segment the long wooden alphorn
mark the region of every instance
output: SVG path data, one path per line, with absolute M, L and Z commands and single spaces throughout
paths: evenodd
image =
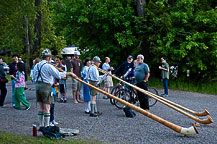
M 129 107 L 130 108 L 131 108 L 152 119 L 160 123 L 177 132 L 185 135 L 189 135 L 198 134 L 198 132 L 195 126 L 194 125 L 188 128 L 185 128 L 177 125 L 164 119 L 149 112 L 145 110 L 141 109 L 141 108 L 129 103 L 108 93 L 90 84 L 85 82 L 82 80 L 78 78 L 74 78 L 84 84 L 86 84 L 88 86 L 93 88 L 99 92 L 103 93 L 103 94 L 108 96 L 113 99 L 114 99 L 119 102 Z M 63 70 L 55 66 L 53 66 L 57 69 L 62 72 L 63 72 Z
M 173 123 L 163 119 L 164 118 L 162 118 L 151 113 L 150 112 L 143 109 L 123 100 L 112 95 L 92 85 L 89 85 L 91 84 L 85 82 L 78 78 L 75 79 L 87 85 L 88 86 L 93 88 L 99 92 L 104 94 L 105 95 L 106 95 L 111 98 L 127 106 L 130 108 L 134 109 L 135 111 L 139 112 L 144 115 L 160 123 L 177 132 L 182 134 L 187 135 L 198 134 L 198 132 L 195 126 L 192 126 L 188 128 L 184 128 Z
M 187 113 L 180 109 L 180 108 L 184 108 L 184 107 L 179 105 L 172 102 L 175 105 L 173 105 L 167 101 L 170 101 L 163 98 L 149 92 L 145 90 L 131 84 L 111 74 L 99 68 L 98 69 L 99 71 L 103 73 L 107 73 L 114 78 L 124 83 L 141 92 L 149 96 L 150 97 L 151 97 L 166 105 L 171 108 L 179 112 L 196 121 L 197 122 L 204 124 L 209 124 L 214 122 L 213 120 L 209 115 L 208 118 L 204 119 L 200 119 L 197 117 L 193 116 L 188 113 Z M 192 110 L 188 109 L 190 110 L 186 112 L 192 112 Z M 184 110 L 188 110 L 186 107 Z

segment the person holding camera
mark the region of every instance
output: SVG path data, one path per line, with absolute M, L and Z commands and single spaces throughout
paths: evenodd
M 163 96 L 168 97 L 168 86 L 169 72 L 169 65 L 166 61 L 166 57 L 162 57 L 161 60 L 162 66 L 159 66 L 159 68 L 161 71 L 161 78 L 162 76 L 164 90 L 164 94 L 160 95 Z

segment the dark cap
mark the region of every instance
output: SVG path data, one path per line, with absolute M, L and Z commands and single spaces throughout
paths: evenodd
M 130 56 L 129 54 L 128 59 L 132 58 L 133 60 L 133 56 L 131 54 Z
M 12 58 L 15 57 L 20 57 L 16 54 L 14 54 L 13 53 Z
M 167 60 L 167 57 L 163 56 L 163 57 L 160 58 L 166 60 Z

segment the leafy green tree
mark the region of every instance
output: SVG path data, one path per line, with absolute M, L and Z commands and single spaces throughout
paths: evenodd
M 23 1 L 15 0 L 11 0 L 7 1 L 1 1 L 0 6 L 1 11 L 0 16 L 1 21 L 0 30 L 0 45 L 1 49 L 10 49 L 12 54 L 16 53 L 22 56 L 28 65 L 30 63 L 29 60 L 39 56 L 41 50 L 46 48 L 54 50 L 59 52 L 63 48 L 65 47 L 65 41 L 62 36 L 56 36 L 54 32 L 54 27 L 51 22 L 51 15 L 50 11 L 52 8 L 50 4 L 45 0 L 41 0 L 41 5 L 35 6 L 35 1 L 21 0 Z M 36 34 L 35 27 L 35 20 L 39 13 L 41 14 L 41 23 L 39 23 L 41 30 L 40 37 L 40 41 L 37 46 L 33 48 L 34 42 L 39 38 Z
M 155 59 L 153 61 L 157 62 L 157 58 L 163 55 L 167 56 L 172 64 L 178 64 L 180 67 L 182 72 L 185 72 L 187 68 L 185 63 L 189 63 L 193 78 L 197 79 L 200 78 L 208 78 L 210 79 L 217 76 L 217 60 L 216 62 L 217 54 L 217 30 L 216 32 L 217 22 L 216 9 L 211 7 L 214 1 L 204 0 L 206 1 L 194 0 L 180 0 L 170 4 L 168 0 L 152 0 L 146 8 L 147 13 L 146 18 L 148 19 L 149 25 L 146 31 L 149 33 L 149 37 L 148 42 L 152 53 L 156 54 Z
M 56 28 L 56 32 L 61 35 L 64 35 L 66 40 L 68 44 L 75 44 L 79 46 L 82 51 L 88 51 L 87 56 L 91 56 L 100 55 L 101 57 L 108 56 L 112 57 L 113 62 L 123 61 L 123 57 L 117 55 L 120 54 L 125 57 L 133 52 L 133 50 L 139 42 L 136 36 L 136 32 L 134 28 L 136 16 L 134 15 L 136 14 L 135 9 L 131 6 L 134 5 L 132 0 L 113 1 L 107 0 L 73 0 L 71 1 L 65 0 L 53 3 L 55 8 L 54 12 L 53 17 Z

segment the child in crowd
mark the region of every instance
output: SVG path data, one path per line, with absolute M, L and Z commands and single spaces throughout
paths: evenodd
M 30 105 L 28 101 L 24 98 L 23 94 L 25 86 L 25 79 L 24 64 L 22 62 L 18 62 L 16 66 L 16 71 L 17 69 L 16 76 L 15 78 L 13 75 L 14 80 L 16 81 L 15 86 L 15 109 L 21 109 L 20 101 L 26 108 L 26 110 L 29 110 L 30 109 Z
M 52 93 L 52 103 L 50 109 L 50 121 L 49 125 L 52 126 L 59 124 L 55 121 L 54 116 L 54 111 L 56 99 L 56 91 L 55 87 L 58 87 L 59 83 L 56 83 L 56 81 L 54 77 L 53 76 L 54 83 L 51 87 Z
M 67 76 L 66 78 L 60 79 L 59 80 L 59 85 L 61 97 L 60 102 L 62 102 L 66 103 L 67 102 L 66 91 L 66 84 Z M 65 71 L 65 67 L 60 68 Z

